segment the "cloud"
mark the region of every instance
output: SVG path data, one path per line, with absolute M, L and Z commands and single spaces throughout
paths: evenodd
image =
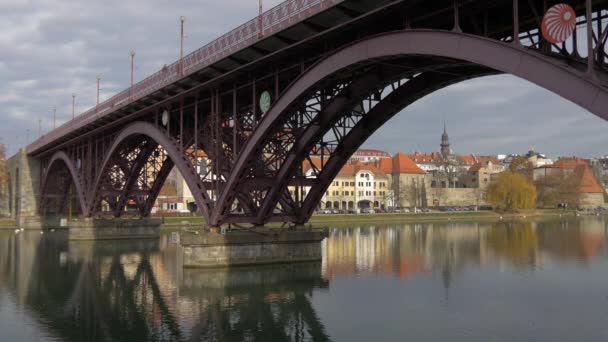
M 186 15 L 186 52 L 192 51 L 224 33 L 257 15 L 257 1 L 229 0 L 218 1 L 204 0 L 134 0 L 76 1 L 54 0 L 2 0 L 0 4 L 0 98 L 0 137 L 11 143 L 11 153 L 25 143 L 26 130 L 37 131 L 38 117 L 43 119 L 43 130 L 49 130 L 52 125 L 52 111 L 55 106 L 60 123 L 71 118 L 71 93 L 76 93 L 77 113 L 96 105 L 96 74 L 102 77 L 102 100 L 126 88 L 130 81 L 130 50 L 136 50 L 136 80 L 140 80 L 179 57 L 179 15 Z M 606 124 L 578 107 L 531 84 L 510 76 L 493 76 L 470 81 L 455 85 L 424 98 L 397 116 L 370 139 L 366 146 L 392 151 L 437 150 L 443 118 L 447 119 L 449 131 L 455 151 L 466 153 L 520 152 L 531 144 L 548 153 L 561 153 L 585 155 L 603 154 L 608 141 L 601 132 L 607 128 Z M 279 4 L 281 0 L 264 0 L 266 8 Z

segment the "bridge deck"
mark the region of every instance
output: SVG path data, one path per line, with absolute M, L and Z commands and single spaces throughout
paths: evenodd
M 289 0 L 280 4 L 187 55 L 181 60 L 176 61 L 105 101 L 81 114 L 27 146 L 27 153 L 35 155 L 90 130 L 103 125 L 124 115 L 124 109 L 130 105 L 139 102 L 146 105 L 156 102 L 154 96 L 171 86 L 184 81 L 195 82 L 193 79 L 209 81 L 255 61 L 294 43 L 305 39 L 349 20 L 354 16 L 384 5 L 391 0 L 359 1 L 355 2 L 346 0 Z M 192 77 L 195 75 L 204 77 Z

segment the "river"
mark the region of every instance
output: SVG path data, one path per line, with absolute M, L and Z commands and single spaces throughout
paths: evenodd
M 323 262 L 212 270 L 182 269 L 176 233 L 165 233 L 157 240 L 76 242 L 67 241 L 61 232 L 0 232 L 0 341 L 502 341 L 608 341 L 608 276 L 607 221 L 600 217 L 510 222 L 460 222 L 365 225 L 330 229 L 330 237 L 323 241 Z

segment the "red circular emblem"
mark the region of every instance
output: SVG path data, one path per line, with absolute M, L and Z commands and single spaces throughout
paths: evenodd
M 567 40 L 572 34 L 575 28 L 576 22 L 576 14 L 572 7 L 566 4 L 561 3 L 553 6 L 548 10 L 543 19 L 542 24 L 542 33 L 544 38 L 549 42 L 553 44 L 558 44 Z

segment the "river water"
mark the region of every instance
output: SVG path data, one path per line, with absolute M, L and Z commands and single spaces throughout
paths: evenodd
M 163 234 L 158 241 L 127 241 L 67 242 L 60 233 L 0 232 L 0 341 L 553 341 L 608 341 L 608 277 L 607 220 L 598 217 L 530 222 L 386 224 L 333 228 L 323 244 L 323 262 L 246 268 L 203 270 L 181 268 L 180 249 L 174 233 Z

